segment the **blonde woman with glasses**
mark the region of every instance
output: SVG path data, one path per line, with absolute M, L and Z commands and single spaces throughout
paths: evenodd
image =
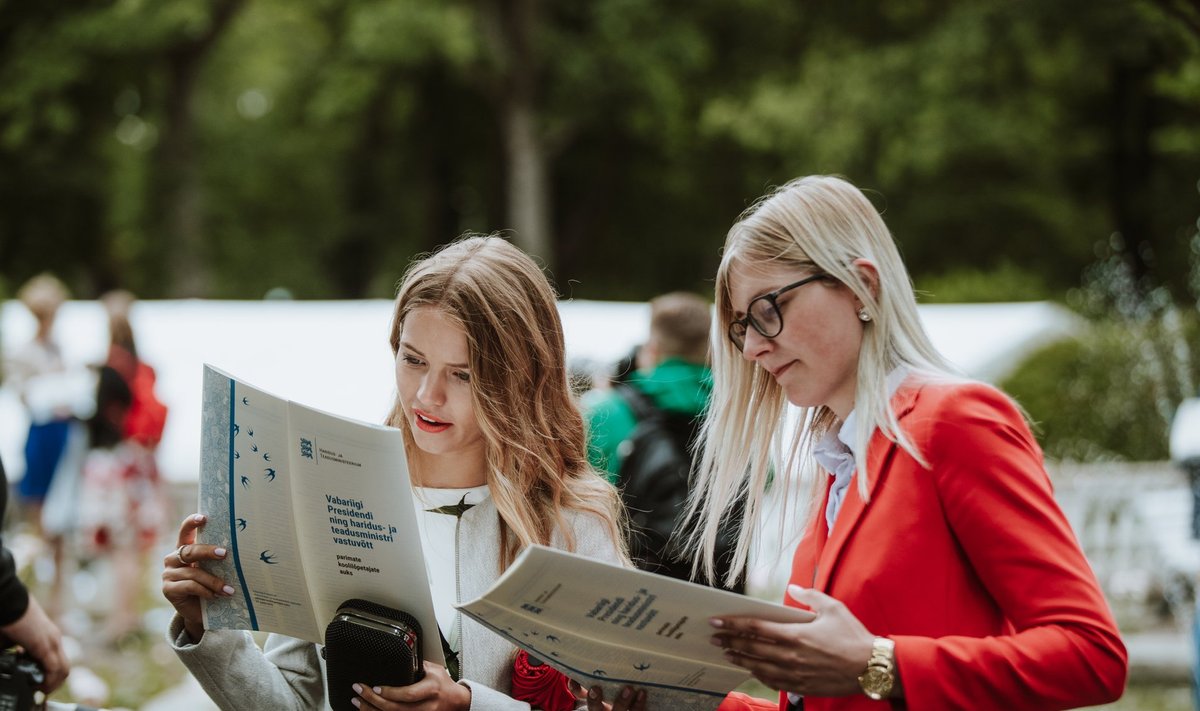
M 1112 702 L 1124 691 L 1127 655 L 1107 603 L 1052 490 L 1040 450 L 1017 404 L 994 387 L 964 378 L 935 350 L 921 323 L 911 283 L 892 236 L 871 203 L 857 188 L 839 178 L 815 176 L 792 181 L 762 199 L 731 228 L 716 279 L 715 381 L 700 478 L 690 511 L 700 519 L 691 541 L 700 549 L 700 566 L 711 575 L 720 516 L 746 491 L 748 498 L 733 570 L 743 565 L 772 471 L 806 526 L 794 558 L 785 604 L 815 611 L 811 623 L 781 624 L 741 617 L 713 618 L 713 643 L 767 686 L 781 692 L 778 703 L 731 696 L 723 708 L 801 708 L 812 711 L 883 708 L 1005 710 L 1071 708 Z

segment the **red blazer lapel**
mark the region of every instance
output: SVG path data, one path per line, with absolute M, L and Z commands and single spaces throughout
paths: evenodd
M 818 560 L 827 541 L 829 531 L 824 512 L 829 498 L 831 485 L 831 481 L 826 483 L 825 495 L 822 499 L 820 506 L 810 516 L 810 521 L 802 538 L 794 553 L 791 583 L 807 586 L 815 586 L 815 580 L 818 570 Z M 785 594 L 785 604 L 804 607 Z
M 852 478 L 840 511 L 828 539 L 820 553 L 814 577 L 813 588 L 827 592 L 834 571 L 844 547 L 853 534 L 869 504 L 860 495 L 857 475 Z M 868 481 L 868 498 L 874 502 L 885 480 L 898 445 L 885 437 L 882 432 L 876 430 L 869 443 L 867 464 L 870 475 Z M 898 420 L 902 420 L 913 408 L 920 389 L 902 386 L 893 397 L 892 404 Z M 826 529 L 823 506 L 816 514 L 822 519 L 818 525 L 819 529 Z

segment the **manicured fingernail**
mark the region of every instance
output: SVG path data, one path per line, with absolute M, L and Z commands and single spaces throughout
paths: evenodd
M 644 703 L 647 697 L 647 692 L 644 690 L 639 690 L 637 693 L 636 703 Z
M 361 707 L 361 703 L 358 697 L 351 699 L 351 704 L 355 706 L 357 708 Z
M 233 587 L 226 584 L 221 590 L 227 595 L 232 595 L 235 591 Z
M 630 687 L 626 686 L 627 687 L 623 687 L 620 693 L 620 697 L 622 700 L 626 700 L 630 697 L 631 691 Z
M 192 516 L 192 520 L 197 523 L 201 523 L 204 522 L 206 517 L 202 514 L 195 514 Z
M 722 628 L 725 624 L 723 620 L 718 618 L 710 618 L 709 622 L 711 626 L 718 628 Z
M 223 548 L 215 548 L 214 553 L 217 557 L 221 558 L 225 557 L 227 551 Z
M 599 699 L 599 692 L 598 687 L 591 687 L 588 692 L 588 697 L 592 699 Z
M 362 692 L 362 686 L 356 683 L 352 685 L 352 687 L 353 691 L 357 694 L 361 694 Z
M 372 689 L 375 694 L 380 694 L 383 692 L 382 691 L 381 687 L 377 686 L 376 686 L 372 688 Z
M 723 646 L 722 642 L 722 638 L 717 636 L 711 636 L 710 639 L 710 643 L 714 646 Z

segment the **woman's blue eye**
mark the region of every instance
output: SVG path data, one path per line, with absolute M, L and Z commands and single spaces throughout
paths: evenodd
M 404 363 L 411 365 L 421 365 L 423 361 L 411 355 L 407 355 L 402 358 Z
M 456 371 L 453 375 L 460 380 L 464 382 L 469 382 L 470 378 L 469 373 L 464 372 L 460 371 Z

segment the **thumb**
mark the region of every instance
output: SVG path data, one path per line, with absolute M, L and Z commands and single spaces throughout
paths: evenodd
M 809 608 L 815 613 L 819 614 L 831 606 L 838 603 L 835 599 L 817 589 L 811 588 L 805 588 L 794 584 L 790 584 L 787 589 L 787 593 L 790 598 Z

